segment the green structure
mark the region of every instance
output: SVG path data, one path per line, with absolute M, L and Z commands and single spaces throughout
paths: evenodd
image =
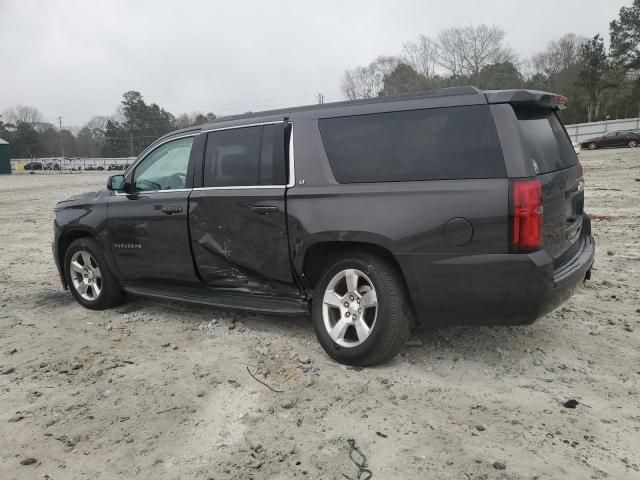
M 9 143 L 5 141 L 0 138 L 0 174 L 11 174 L 11 169 L 9 149 Z

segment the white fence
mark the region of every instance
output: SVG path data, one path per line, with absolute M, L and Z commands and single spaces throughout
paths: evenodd
M 12 170 L 20 171 L 25 169 L 31 170 L 28 164 L 32 164 L 37 163 L 42 165 L 42 170 L 47 171 L 75 171 L 108 170 L 110 166 L 116 165 L 122 169 L 127 165 L 132 163 L 136 157 L 104 158 L 73 158 L 45 157 L 47 158 L 13 159 L 10 160 Z M 36 165 L 36 171 L 41 170 Z
M 564 126 L 573 142 L 582 142 L 590 138 L 599 136 L 608 131 L 631 130 L 640 130 L 640 118 L 632 118 L 628 119 L 621 119 L 568 125 Z

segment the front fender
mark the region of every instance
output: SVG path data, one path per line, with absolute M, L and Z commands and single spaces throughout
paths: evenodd
M 100 194 L 93 197 L 76 198 L 58 204 L 55 210 L 53 250 L 54 258 L 60 274 L 63 285 L 66 289 L 66 283 L 64 273 L 64 256 L 68 247 L 75 239 L 83 237 L 91 237 L 95 239 L 102 250 L 111 271 L 117 273 L 113 260 L 106 231 L 107 211 L 107 204 Z

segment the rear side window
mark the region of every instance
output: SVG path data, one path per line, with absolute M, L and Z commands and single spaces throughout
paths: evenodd
M 488 106 L 466 106 L 460 107 L 418 110 L 321 119 L 319 125 L 324 146 L 336 180 L 341 183 L 486 178 L 506 177 L 506 173 L 502 153 L 493 119 Z
M 283 145 L 282 127 L 274 125 L 236 128 L 208 133 L 205 157 L 204 172 L 204 187 L 241 186 L 280 185 L 286 184 L 286 175 Z
M 552 111 L 535 109 L 516 109 L 516 114 L 527 160 L 532 162 L 536 173 L 543 174 L 575 166 L 578 161 L 573 146 L 556 114 Z

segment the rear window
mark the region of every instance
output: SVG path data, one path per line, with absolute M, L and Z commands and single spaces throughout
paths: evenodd
M 321 119 L 319 125 L 324 146 L 336 180 L 341 183 L 433 180 L 506 177 L 506 173 L 500 145 L 489 107 L 485 105 L 418 110 Z
M 536 173 L 542 174 L 564 169 L 576 165 L 578 161 L 572 144 L 556 114 L 550 111 L 515 109 L 527 159 L 532 162 Z

